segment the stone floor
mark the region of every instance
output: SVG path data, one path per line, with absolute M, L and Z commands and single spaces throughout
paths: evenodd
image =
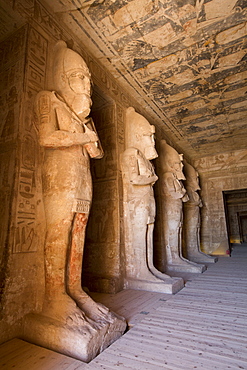
M 129 320 L 130 329 L 126 334 L 88 364 L 84 363 L 17 339 L 3 344 L 0 348 L 0 369 L 37 370 L 61 369 L 72 370 L 79 369 L 93 370 L 104 369 L 137 370 L 180 369 L 204 369 L 208 370 L 217 369 L 247 369 L 247 245 L 244 246 L 235 246 L 232 253 L 232 257 L 220 257 L 216 264 L 210 264 L 207 271 L 202 274 L 192 274 L 186 277 L 187 282 L 185 288 L 175 295 L 137 291 L 124 291 L 114 295 L 94 294 L 94 299 L 102 302 L 118 313 L 125 316 Z

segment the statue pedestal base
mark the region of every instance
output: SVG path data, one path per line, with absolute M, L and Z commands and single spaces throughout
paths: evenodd
M 157 279 L 157 281 L 153 281 L 137 279 L 133 278 L 127 278 L 125 281 L 125 289 L 143 290 L 161 293 L 174 294 L 176 293 L 184 287 L 184 282 L 182 278 L 175 278 L 177 277 L 171 278 L 167 277 L 167 279 L 161 280 L 162 279 Z
M 217 259 L 219 258 L 211 256 L 199 251 L 192 251 L 191 254 L 188 250 L 187 252 L 187 259 L 196 263 L 215 263 L 219 260 Z
M 197 264 L 189 261 L 183 260 L 181 258 L 181 263 L 167 264 L 166 268 L 166 272 L 168 273 L 172 271 L 173 272 L 179 272 L 198 273 L 202 273 L 206 270 L 206 266 L 204 265 Z
M 81 326 L 79 324 L 72 327 L 61 322 L 42 315 L 43 314 L 28 314 L 24 319 L 24 334 L 22 338 L 27 341 L 74 358 L 86 362 L 90 361 L 101 352 L 121 336 L 124 332 L 126 328 L 126 323 L 122 318 L 112 315 L 113 318 L 111 322 L 105 322 L 95 323 L 95 328 L 85 320 L 85 325 Z

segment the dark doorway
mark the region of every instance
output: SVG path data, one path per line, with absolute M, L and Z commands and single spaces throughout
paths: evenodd
M 247 243 L 247 212 L 244 212 L 244 214 L 241 212 L 239 212 L 239 223 L 240 237 L 241 243 Z
M 247 189 L 237 189 L 239 190 L 223 191 L 223 195 L 225 208 L 226 221 L 228 234 L 229 245 L 231 250 L 234 244 L 242 244 L 247 242 Z

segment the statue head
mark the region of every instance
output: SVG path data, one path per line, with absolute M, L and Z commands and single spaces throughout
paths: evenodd
M 91 78 L 90 73 L 86 64 L 82 57 L 74 51 L 68 48 L 65 42 L 59 39 L 54 48 L 54 62 L 53 67 L 54 89 L 59 93 L 74 112 L 82 119 L 83 119 L 89 115 L 92 102 L 91 99 Z
M 185 161 L 184 162 L 184 173 L 186 178 L 185 185 L 191 187 L 193 191 L 195 191 L 200 190 L 199 181 L 199 175 L 195 168 Z
M 155 149 L 155 139 L 154 141 L 155 126 L 151 125 L 143 116 L 137 113 L 133 107 L 128 107 L 126 115 L 126 127 L 127 147 L 134 147 L 140 150 L 149 161 L 157 157 L 158 155 Z
M 183 154 L 178 154 L 178 153 L 174 148 L 167 144 L 165 140 L 161 140 L 160 145 L 160 164 L 163 172 L 172 172 L 176 178 L 176 179 L 181 180 L 185 180 L 185 177 L 183 171 Z

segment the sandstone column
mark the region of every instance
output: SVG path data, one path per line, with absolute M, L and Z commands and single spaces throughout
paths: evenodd
M 91 84 L 89 71 L 81 56 L 66 46 L 65 42 L 59 40 L 54 48 L 53 78 L 55 91 L 42 91 L 38 93 L 35 102 L 35 111 L 40 144 L 44 152 L 42 171 L 43 192 L 46 220 L 45 263 L 45 295 L 43 309 L 40 315 L 27 315 L 25 322 L 25 338 L 32 342 L 87 362 L 120 336 L 124 332 L 126 325 L 125 320 L 112 313 L 104 306 L 93 301 L 83 290 L 81 286 L 81 273 L 85 233 L 92 197 L 92 186 L 89 161 L 90 157 L 101 158 L 103 154 L 92 120 L 88 118 L 91 105 Z
M 153 264 L 153 231 L 155 216 L 155 202 L 153 192 L 153 186 L 157 179 L 151 160 L 157 157 L 157 153 L 154 147 L 154 135 L 155 129 L 144 117 L 139 114 L 132 107 L 128 107 L 126 117 L 126 149 L 121 157 L 124 195 L 124 222 L 125 244 L 126 274 L 125 284 L 126 288 L 145 290 L 168 293 L 174 293 L 183 287 L 183 282 L 181 278 L 173 278 L 158 271 Z
M 211 256 L 204 253 L 200 250 L 200 209 L 203 205 L 200 196 L 197 191 L 200 190 L 199 181 L 199 176 L 196 170 L 188 163 L 184 160 L 184 172 L 186 179 L 184 183 L 189 200 L 184 204 L 184 216 L 183 239 L 183 254 L 188 260 L 199 263 L 213 263 L 217 261 L 217 258 Z
M 204 271 L 206 267 L 187 260 L 182 256 L 182 235 L 183 219 L 182 206 L 183 202 L 187 202 L 189 199 L 185 189 L 181 180 L 185 180 L 183 172 L 183 156 L 178 154 L 176 150 L 167 144 L 165 140 L 162 140 L 160 144 L 160 154 L 159 152 L 160 159 L 161 177 L 160 177 L 162 192 L 162 207 L 163 229 L 164 248 L 166 249 L 166 261 L 164 261 L 164 268 L 167 272 L 171 271 L 194 272 L 200 273 Z

